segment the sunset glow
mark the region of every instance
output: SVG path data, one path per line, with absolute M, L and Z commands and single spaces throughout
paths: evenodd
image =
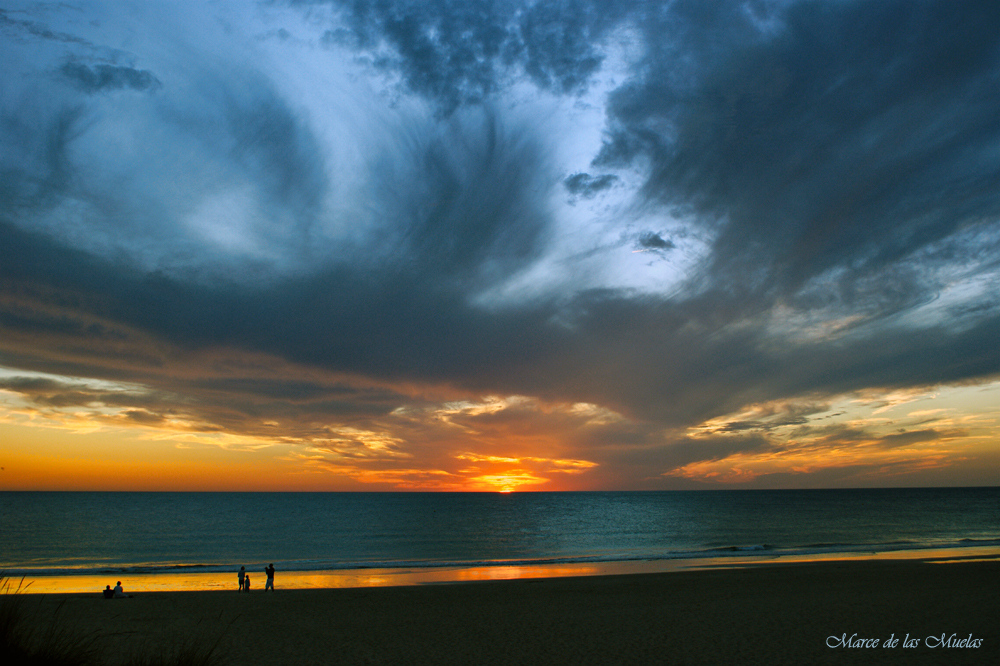
M 312 432 L 297 432 L 280 424 L 238 423 L 226 431 L 195 413 L 140 419 L 99 400 L 64 408 L 40 408 L 13 391 L 0 392 L 4 414 L 0 427 L 0 449 L 8 489 L 360 490 L 375 489 L 497 491 L 590 489 L 608 486 L 610 456 L 634 449 L 625 444 L 590 453 L 579 444 L 610 426 L 636 429 L 640 424 L 604 410 L 596 422 L 592 406 L 542 404 L 522 398 L 487 401 L 414 415 L 413 410 L 396 410 L 397 416 L 358 427 L 308 426 Z M 988 484 L 1000 460 L 994 445 L 1000 427 L 999 386 L 979 385 L 916 391 L 844 395 L 822 405 L 782 401 L 750 406 L 685 429 L 664 428 L 646 435 L 648 441 L 669 443 L 671 469 L 636 477 L 630 482 L 639 487 L 671 487 L 678 483 L 748 486 L 771 477 L 795 478 L 797 485 L 899 485 L 950 481 Z M 477 417 L 502 415 L 515 403 L 518 424 L 481 421 Z M 594 459 L 560 457 L 575 450 Z M 278 437 L 259 432 L 269 427 L 282 432 Z M 523 455 L 523 450 L 551 455 Z
M 474 2 L 463 13 L 447 2 L 346 3 L 303 3 L 16 3 L 0 11 L 5 70 L 0 94 L 0 490 L 409 490 L 511 492 L 560 490 L 995 485 L 1000 475 L 1000 152 L 995 97 L 1000 48 L 983 9 L 930 1 L 911 16 L 903 3 L 741 3 L 614 3 Z

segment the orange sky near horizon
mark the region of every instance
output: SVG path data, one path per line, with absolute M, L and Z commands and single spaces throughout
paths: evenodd
M 369 424 L 369 428 L 340 427 L 340 441 L 250 435 L 222 429 L 119 421 L 102 405 L 67 410 L 31 408 L 9 390 L 0 394 L 0 490 L 233 491 L 527 491 L 795 487 L 994 485 L 1000 476 L 1000 454 L 996 446 L 1000 429 L 1000 383 L 990 384 L 840 396 L 804 422 L 780 423 L 788 405 L 755 405 L 682 431 L 661 430 L 639 446 L 626 442 L 587 442 L 594 424 L 626 423 L 625 417 L 592 405 L 548 405 L 523 397 L 443 404 L 433 410 L 414 411 L 395 424 L 391 419 Z M 742 447 L 741 428 L 762 443 Z

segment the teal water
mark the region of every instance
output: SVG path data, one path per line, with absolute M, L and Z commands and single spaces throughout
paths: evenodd
M 0 492 L 0 569 L 10 576 L 197 571 L 232 571 L 242 565 L 255 570 L 272 561 L 281 571 L 329 571 L 372 568 L 472 567 L 557 563 L 714 558 L 757 554 L 773 556 L 873 552 L 1000 545 L 1000 488 L 538 493 L 186 493 Z

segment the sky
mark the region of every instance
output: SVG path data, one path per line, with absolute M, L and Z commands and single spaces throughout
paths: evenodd
M 996 485 L 1000 472 L 1000 9 L 975 1 L 334 0 L 310 2 L 4 2 L 0 19 L 0 378 L 0 490 L 605 490 Z

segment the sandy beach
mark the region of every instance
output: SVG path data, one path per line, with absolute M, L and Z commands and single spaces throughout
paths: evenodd
M 370 588 L 281 590 L 274 592 L 151 592 L 120 600 L 104 600 L 100 594 L 26 594 L 24 610 L 40 627 L 56 616 L 67 633 L 95 638 L 110 665 L 131 654 L 164 652 L 192 642 L 215 644 L 224 664 L 603 664 L 970 663 L 999 663 L 1000 633 L 997 620 L 1000 560 L 935 563 L 920 561 L 847 561 L 662 573 Z M 843 647 L 845 639 L 878 639 L 878 647 Z M 885 648 L 891 636 L 899 643 Z

